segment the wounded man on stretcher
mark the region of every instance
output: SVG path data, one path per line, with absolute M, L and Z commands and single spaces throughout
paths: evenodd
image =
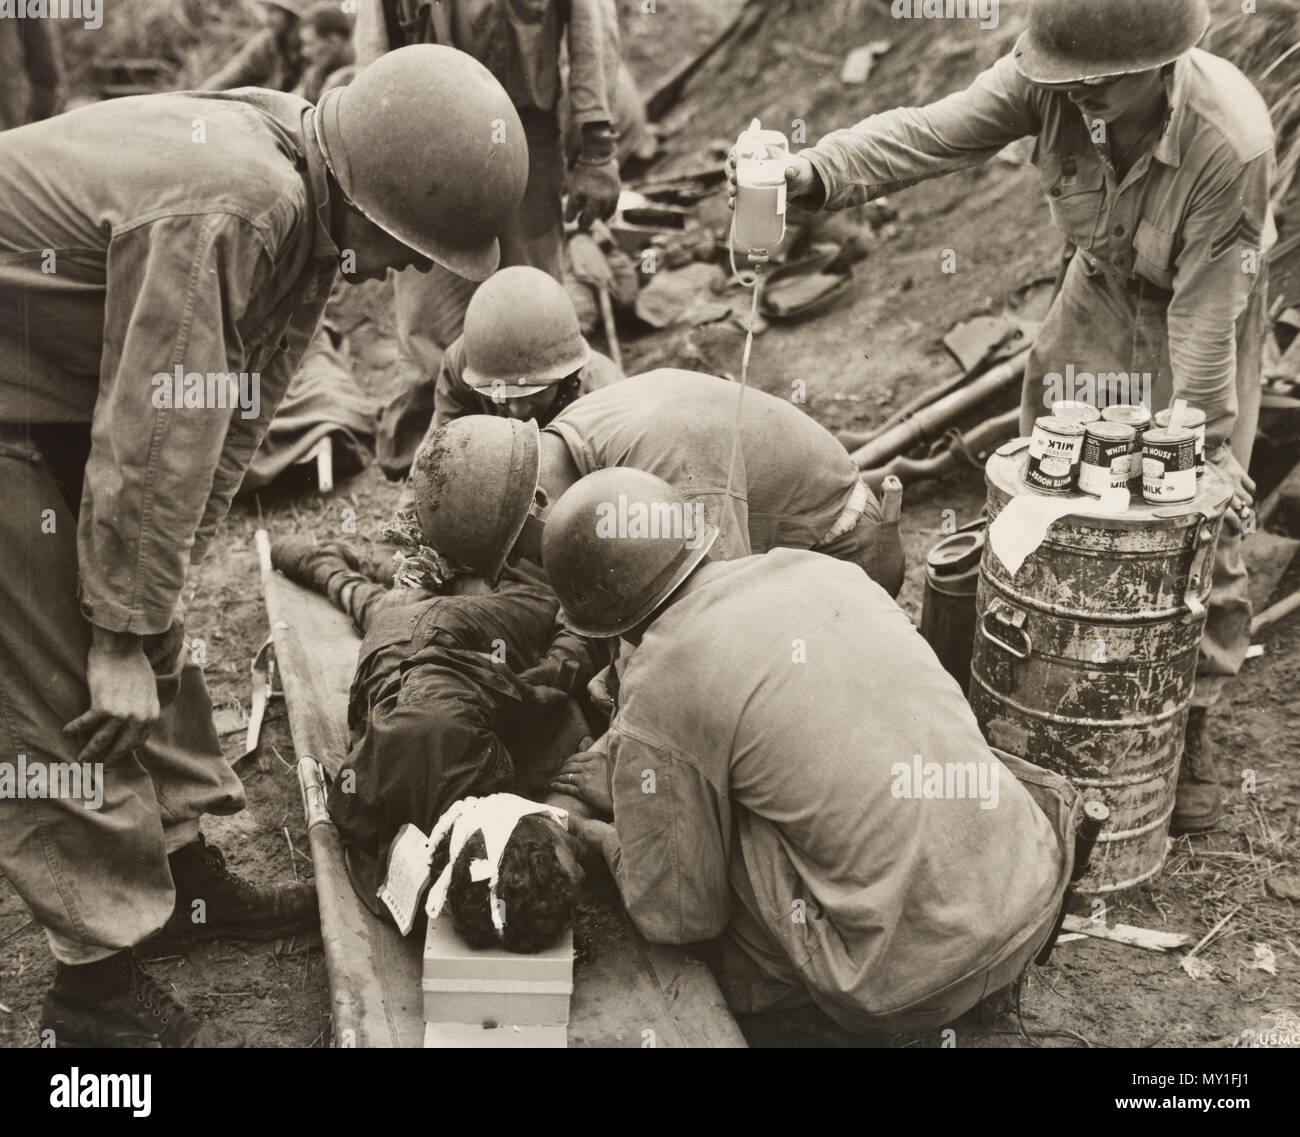
M 588 726 L 569 693 L 585 691 L 587 681 L 609 661 L 600 643 L 571 634 L 558 621 L 558 602 L 538 569 L 525 563 L 509 571 L 496 590 L 479 595 L 431 593 L 423 588 L 384 588 L 364 573 L 362 560 L 344 544 L 287 539 L 272 545 L 272 562 L 286 577 L 323 594 L 350 616 L 363 637 L 349 699 L 349 754 L 330 790 L 327 808 L 345 844 L 348 872 L 357 895 L 378 917 L 390 918 L 377 894 L 385 875 L 390 847 L 406 822 L 429 835 L 453 806 L 467 798 L 516 793 L 541 800 L 553 772 L 582 745 Z M 457 932 L 473 947 L 502 943 L 509 951 L 534 952 L 550 947 L 570 925 L 581 873 L 571 836 L 550 812 L 537 812 L 518 817 L 501 856 L 494 907 L 487 880 L 477 878 L 472 867 L 487 856 L 482 832 L 473 834 L 458 850 L 446 898 Z M 446 865 L 451 844 L 448 833 L 435 850 L 433 871 L 436 878 Z M 503 928 L 494 926 L 493 911 L 507 912 Z

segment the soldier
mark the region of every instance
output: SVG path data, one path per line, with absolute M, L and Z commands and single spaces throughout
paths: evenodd
M 785 549 L 723 562 L 710 558 L 717 530 L 691 521 L 686 500 L 660 479 L 634 469 L 609 469 L 584 477 L 553 506 L 543 541 L 543 565 L 573 629 L 593 637 L 619 637 L 619 690 L 610 729 L 595 748 L 571 759 L 552 786 L 586 804 L 589 820 L 571 810 L 570 831 L 606 861 L 637 929 L 652 942 L 680 944 L 714 940 L 711 959 L 732 1009 L 754 1013 L 814 1002 L 845 1029 L 868 1032 L 930 1029 L 955 1019 L 981 998 L 1012 983 L 1051 935 L 1070 873 L 1077 794 L 1065 779 L 988 748 L 960 689 L 898 606 L 861 572 L 818 553 Z M 619 512 L 683 519 L 656 532 L 609 532 L 615 502 Z
M 889 522 L 842 444 L 793 404 L 758 390 L 744 394 L 742 422 L 737 423 L 738 386 L 724 379 L 685 370 L 661 369 L 622 380 L 576 400 L 540 432 L 536 423 L 477 416 L 456 420 L 434 432 L 415 458 L 411 482 L 416 512 L 427 543 L 454 564 L 468 567 L 495 581 L 509 559 L 538 560 L 540 535 L 548 505 L 583 475 L 611 466 L 628 466 L 656 473 L 703 510 L 722 531 L 718 551 L 731 558 L 778 547 L 816 549 L 858 565 L 894 595 L 903 581 L 903 553 L 895 519 Z M 737 428 L 742 432 L 733 467 L 733 439 Z
M 469 414 L 491 414 L 520 419 L 534 418 L 543 427 L 577 398 L 624 377 L 614 362 L 602 353 L 592 350 L 582 332 L 568 292 L 551 276 L 527 265 L 502 268 L 476 290 L 465 315 L 465 332 L 450 345 L 440 361 L 435 385 L 413 385 L 403 396 L 394 420 L 395 403 L 386 408 L 382 429 L 388 430 L 390 461 L 384 468 L 392 476 L 408 475 L 416 450 L 439 426 Z M 399 503 L 399 511 L 414 507 L 409 485 Z
M 381 278 L 390 267 L 443 265 L 482 279 L 497 267 L 496 235 L 522 196 L 527 170 L 522 135 L 507 95 L 481 64 L 450 48 L 420 46 L 393 53 L 315 107 L 291 95 L 257 90 L 234 95 L 157 94 L 98 104 L 0 136 L 0 308 L 24 315 L 0 324 L 0 475 L 9 505 L 0 516 L 0 758 L 51 779 L 73 767 L 100 786 L 97 803 L 67 795 L 0 795 L 0 867 L 46 930 L 58 968 L 42 1019 L 60 1046 L 239 1046 L 237 1032 L 196 1019 L 141 967 L 133 950 L 161 931 L 169 950 L 198 936 L 282 936 L 316 924 L 311 886 L 254 887 L 233 874 L 199 832 L 202 814 L 239 812 L 244 789 L 222 756 L 201 671 L 189 658 L 181 596 L 187 571 L 210 543 L 322 314 L 336 271 L 350 281 Z M 505 142 L 494 141 L 493 122 L 506 121 Z
M 501 236 L 503 266 L 533 265 L 560 281 L 563 277 L 564 243 L 563 194 L 568 193 L 570 215 L 584 227 L 613 214 L 620 191 L 613 110 L 618 58 L 618 29 L 605 0 L 358 0 L 354 40 L 359 64 L 406 43 L 441 43 L 459 48 L 483 62 L 509 92 L 525 129 L 529 155 L 529 180 L 524 200 Z M 380 464 L 405 470 L 410 455 L 387 453 L 394 420 L 410 417 L 412 425 L 397 428 L 400 434 L 424 432 L 429 420 L 406 409 L 436 380 L 442 354 L 460 335 L 474 284 L 455 274 L 436 269 L 426 276 L 408 273 L 394 276 L 394 294 L 399 340 L 418 374 L 385 414 L 376 449 Z M 576 162 L 567 167 L 560 111 L 562 86 L 581 141 Z M 563 81 L 561 49 L 567 49 L 568 79 Z
M 1201 647 L 1172 824 L 1174 833 L 1210 830 L 1219 818 L 1221 793 L 1205 734 L 1205 715 L 1246 659 L 1251 618 L 1246 568 L 1241 554 L 1240 513 L 1252 504 L 1255 486 L 1248 474 L 1261 397 L 1261 360 L 1267 308 L 1264 257 L 1277 238 L 1268 196 L 1275 168 L 1274 133 L 1263 98 L 1232 63 L 1194 47 L 1210 25 L 1207 0 L 1156 0 L 1137 6 L 1126 0 L 1030 0 L 1027 29 L 1011 52 L 963 90 L 926 107 L 894 109 L 833 133 L 787 161 L 789 197 L 808 209 L 838 209 L 988 160 L 1015 139 L 1036 135 L 1035 159 L 1054 220 L 1076 250 L 1026 366 L 1021 409 L 1021 434 L 1049 406 L 1056 380 L 1067 372 L 1151 374 L 1152 390 L 1118 398 L 1160 410 L 1179 397 L 1206 415 L 1206 457 L 1233 487 L 1232 509 L 1217 549 L 1207 625 Z

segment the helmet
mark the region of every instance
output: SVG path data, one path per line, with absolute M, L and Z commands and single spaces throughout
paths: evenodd
M 534 267 L 518 266 L 500 269 L 479 287 L 471 299 L 464 318 L 465 380 L 475 388 L 489 388 L 508 398 L 534 394 L 581 369 L 589 361 L 590 349 L 581 333 L 576 312 L 562 285 L 547 273 Z
M 1030 0 L 1027 28 L 1015 44 L 1014 59 L 1020 74 L 1031 82 L 1046 84 L 1069 83 L 1152 70 L 1178 58 L 1197 43 L 1209 27 L 1210 17 L 1207 0 L 1142 0 Z
M 571 627 L 581 635 L 609 638 L 623 633 L 650 617 L 706 557 L 718 535 L 718 529 L 702 519 L 702 507 L 692 508 L 670 484 L 652 474 L 635 469 L 614 467 L 598 471 L 578 480 L 551 509 L 542 540 L 543 566 Z
M 457 419 L 437 429 L 421 446 L 413 462 L 411 482 L 420 526 L 430 546 L 455 565 L 481 572 L 494 586 L 529 515 L 540 475 L 540 441 L 537 423 L 487 415 L 473 415 Z
M 362 69 L 350 84 L 324 93 L 316 112 L 316 136 L 330 171 L 349 201 L 379 228 L 461 276 L 480 281 L 492 273 L 500 260 L 497 237 L 522 200 L 528 174 L 527 146 L 519 117 L 504 89 L 485 67 L 471 56 L 446 46 L 421 44 L 390 51 Z

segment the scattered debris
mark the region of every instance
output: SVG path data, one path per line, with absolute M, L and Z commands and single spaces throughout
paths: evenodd
M 1272 976 L 1277 976 L 1276 959 L 1273 951 L 1268 945 L 1261 943 L 1256 943 L 1253 948 L 1253 961 L 1247 965 L 1249 969 L 1260 970 Z
M 849 52 L 845 59 L 840 78 L 841 82 L 846 85 L 858 85 L 866 82 L 872 72 L 876 58 L 888 52 L 892 46 L 891 41 L 877 40 Z

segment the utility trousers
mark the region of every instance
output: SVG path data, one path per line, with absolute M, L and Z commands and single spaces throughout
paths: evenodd
M 528 145 L 529 171 L 524 198 L 499 236 L 501 268 L 522 265 L 538 268 L 563 281 L 564 239 L 562 204 L 566 160 L 557 116 L 527 109 L 520 112 Z M 426 274 L 410 268 L 394 274 L 395 311 L 400 344 L 407 356 L 415 363 L 423 381 L 432 385 L 438 373 L 442 352 L 461 335 L 466 307 L 478 285 L 437 264 Z
M 1168 294 L 1150 295 L 1136 291 L 1090 265 L 1082 255 L 1075 255 L 1027 360 L 1022 393 L 1020 434 L 1029 436 L 1035 418 L 1049 413 L 1047 398 L 1054 386 L 1054 373 L 1064 376 L 1068 364 L 1078 373 L 1120 373 L 1138 377 L 1141 395 L 1128 383 L 1130 397 L 1113 401 L 1145 401 L 1153 413 L 1170 406 L 1174 393 L 1166 317 Z M 1217 545 L 1206 627 L 1199 654 L 1192 706 L 1209 707 L 1219 700 L 1227 683 L 1240 671 L 1250 644 L 1251 603 L 1241 537 L 1224 526 Z M 1249 468 L 1258 422 L 1261 397 L 1262 352 L 1267 319 L 1267 279 L 1264 271 L 1237 326 L 1236 379 L 1238 410 L 1231 440 L 1232 452 L 1244 470 Z M 1063 398 L 1081 397 L 1080 392 L 1064 391 Z M 1107 404 L 1098 391 L 1098 405 Z
M 84 792 L 78 797 L 0 795 L 0 868 L 47 932 L 54 956 L 65 964 L 88 963 L 140 943 L 157 931 L 171 914 L 175 898 L 167 854 L 195 839 L 203 813 L 232 814 L 244 808 L 244 788 L 222 754 L 201 669 L 190 662 L 183 626 L 177 625 L 162 636 L 145 637 L 144 648 L 156 675 L 161 716 L 145 744 L 95 772 L 103 797 L 96 808 Z M 61 764 L 75 764 L 80 743 L 63 735 L 62 728 L 90 707 L 85 666 L 93 632 L 78 606 L 77 514 L 81 479 L 78 464 L 45 457 L 34 444 L 22 442 L 23 428 L 0 426 L 0 481 L 7 499 L 0 526 L 0 763 L 24 764 L 28 776 L 39 765 L 51 779 Z

